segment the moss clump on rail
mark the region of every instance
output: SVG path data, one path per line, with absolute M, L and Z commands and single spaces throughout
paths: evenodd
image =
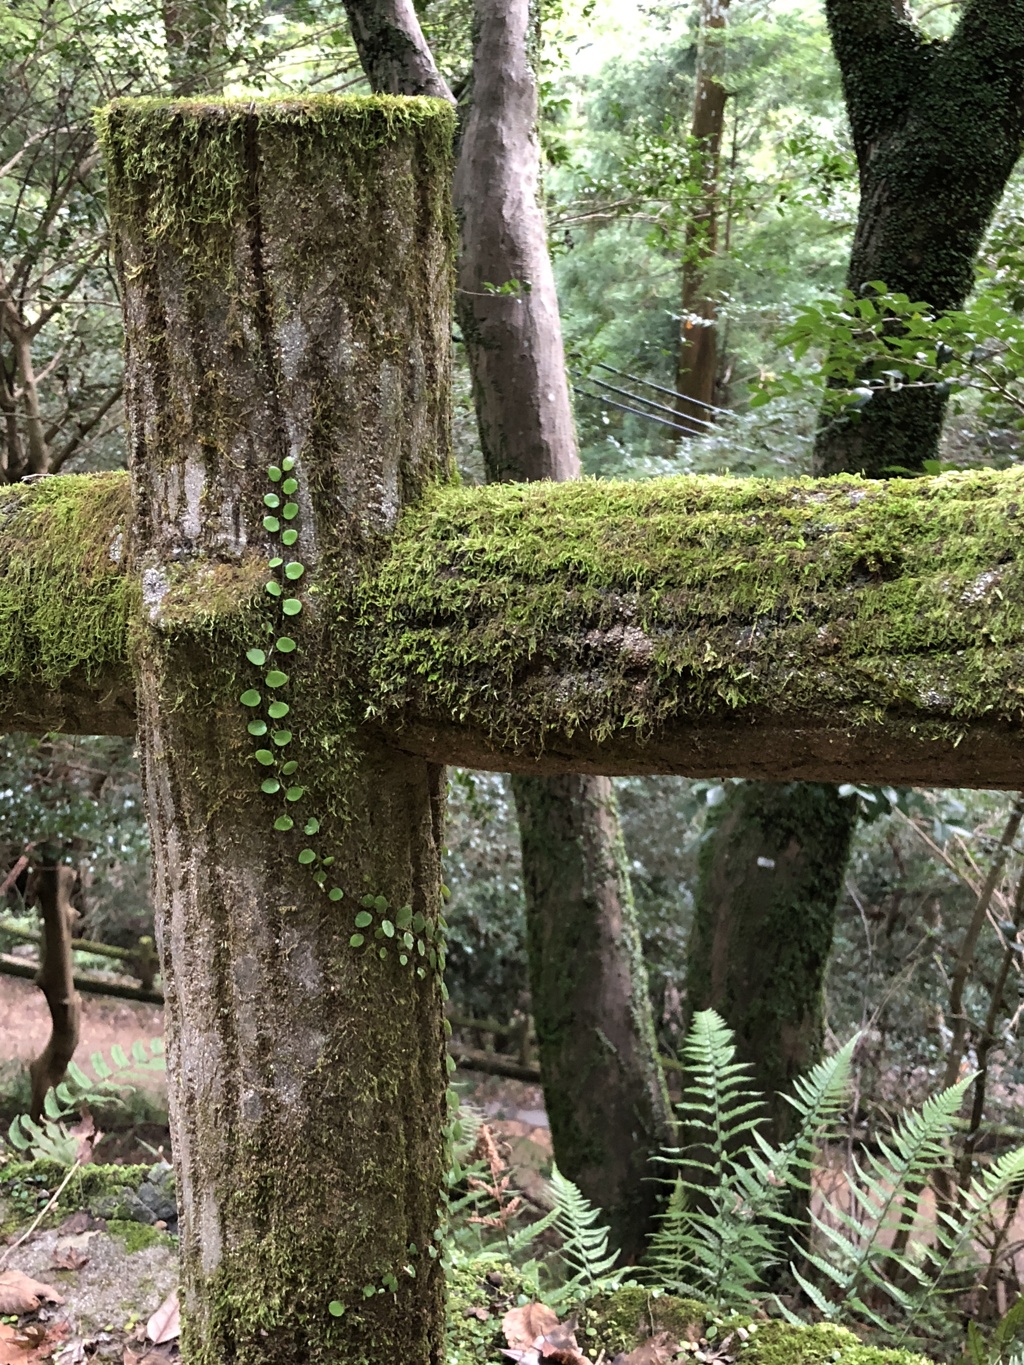
M 61 476 L 0 489 L 0 706 L 16 692 L 34 688 L 58 689 L 73 678 L 89 683 L 119 671 L 130 674 L 129 636 L 140 598 L 138 586 L 125 567 L 125 550 L 131 513 L 127 475 L 111 474 Z
M 405 712 L 421 721 L 470 726 L 506 752 L 536 752 L 579 731 L 599 741 L 615 736 L 644 738 L 675 719 L 787 713 L 855 723 L 895 718 L 954 739 L 971 721 L 987 718 L 1018 724 L 1024 715 L 1024 471 L 974 472 L 884 483 L 849 477 L 789 482 L 682 477 L 639 483 L 592 482 L 437 489 L 403 517 L 390 557 L 362 592 L 363 659 L 371 714 L 398 728 Z

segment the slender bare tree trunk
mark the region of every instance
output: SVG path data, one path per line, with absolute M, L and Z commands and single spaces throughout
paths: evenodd
M 701 188 L 687 225 L 682 274 L 682 313 L 675 388 L 682 397 L 677 406 L 680 418 L 708 419 L 708 406 L 715 403 L 718 365 L 717 304 L 708 291 L 707 270 L 718 249 L 720 206 L 720 172 L 721 150 L 728 93 L 723 82 L 724 36 L 728 20 L 729 0 L 701 0 L 700 38 L 691 133 L 691 154 Z
M 572 777 L 549 779 L 516 776 L 512 779 L 522 840 L 532 992 L 546 1100 L 558 1164 L 607 1215 L 626 1259 L 637 1259 L 650 1228 L 655 1206 L 654 1186 L 643 1180 L 649 1156 L 673 1135 L 670 1111 L 656 1051 L 645 970 L 612 783 L 606 778 Z M 478 0 L 472 89 L 461 139 L 454 191 L 460 226 L 457 310 L 470 361 L 478 421 L 489 480 L 575 479 L 580 471 L 562 344 L 559 313 L 540 194 L 536 80 L 529 57 L 532 17 L 528 0 Z M 399 7 L 390 0 L 346 0 L 364 67 L 375 89 L 440 91 L 442 84 L 418 25 L 405 20 L 401 39 L 394 36 Z
M 51 1019 L 51 1035 L 43 1052 L 30 1065 L 32 1090 L 30 1117 L 39 1120 L 47 1091 L 62 1080 L 73 1057 L 79 1038 L 81 1002 L 73 980 L 71 952 L 71 929 L 77 914 L 69 899 L 75 879 L 74 868 L 45 861 L 33 875 L 43 923 L 43 938 L 37 984 L 45 996 Z

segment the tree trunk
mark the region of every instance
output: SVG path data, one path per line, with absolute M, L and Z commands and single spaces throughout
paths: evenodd
M 855 294 L 874 281 L 944 311 L 961 307 L 973 286 L 976 254 L 1018 157 L 1024 132 L 1024 0 L 970 0 L 954 35 L 944 44 L 926 40 L 915 25 L 903 0 L 826 0 L 832 44 L 840 69 L 860 174 L 860 209 L 846 284 Z M 919 470 L 936 457 L 947 400 L 937 389 L 907 389 L 876 394 L 857 416 L 828 418 L 819 430 L 814 457 L 815 473 L 858 472 L 877 477 L 892 469 Z
M 43 924 L 41 963 L 36 980 L 46 999 L 51 1019 L 51 1035 L 42 1053 L 30 1065 L 32 1093 L 30 1115 L 37 1122 L 42 1115 L 47 1091 L 58 1085 L 64 1077 L 78 1044 L 80 1030 L 81 1002 L 74 983 L 71 953 L 71 929 L 77 914 L 69 898 L 76 878 L 73 868 L 47 860 L 35 873 L 35 883 Z
M 718 363 L 717 306 L 707 287 L 707 268 L 717 252 L 720 205 L 720 156 L 728 94 L 723 83 L 724 35 L 727 26 L 729 0 L 702 0 L 700 23 L 700 48 L 697 65 L 690 154 L 694 164 L 694 178 L 700 182 L 699 196 L 689 216 L 685 238 L 682 283 L 682 311 L 676 381 L 679 419 L 708 420 L 710 406 L 715 403 Z
M 656 1049 L 647 978 L 612 782 L 607 777 L 516 778 L 512 782 L 521 837 L 531 988 L 546 1106 L 557 1165 L 608 1218 L 612 1239 L 628 1263 L 640 1259 L 658 1202 L 656 1186 L 645 1180 L 650 1157 L 673 1137 L 670 1110 Z M 488 478 L 491 482 L 578 479 L 580 469 L 539 180 L 536 78 L 529 58 L 531 11 L 529 0 L 476 0 L 473 81 L 454 185 L 460 233 L 457 310 L 471 365 L 479 430 Z M 519 280 L 521 288 L 505 295 L 488 293 L 487 286 Z
M 648 1158 L 673 1136 L 670 1110 L 657 1057 L 647 984 L 612 783 L 605 777 L 513 778 L 522 842 L 532 989 L 546 1102 L 557 1164 L 605 1214 L 626 1260 L 636 1260 L 646 1241 L 655 1204 L 649 1186 L 640 1186 Z M 493 482 L 576 479 L 580 474 L 554 281 L 540 196 L 536 80 L 529 58 L 531 12 L 528 0 L 477 0 L 473 79 L 455 179 L 455 198 L 460 227 L 457 312 L 469 358 L 487 477 Z M 347 4 L 364 68 L 375 89 L 437 89 L 441 81 L 417 24 L 407 21 L 401 39 L 394 39 L 396 6 L 389 0 Z M 600 945 L 600 951 L 578 961 L 567 946 L 580 941 Z M 575 1028 L 566 1023 L 567 1001 L 580 1012 Z M 603 1038 L 590 1021 L 603 1018 Z M 609 1102 L 595 1107 L 596 1092 Z
M 836 787 L 816 784 L 745 783 L 735 786 L 710 821 L 711 832 L 702 850 L 695 916 L 688 953 L 687 1002 L 690 1012 L 715 1007 L 736 1033 L 740 1058 L 752 1064 L 757 1085 L 768 1096 L 770 1124 L 774 1140 L 783 1140 L 791 1134 L 793 1111 L 783 1097 L 794 1079 L 818 1058 L 822 1042 L 822 990 L 856 810 L 855 800 L 839 798 Z
M 649 1158 L 672 1138 L 667 1099 L 656 1051 L 645 967 L 612 783 L 607 779 L 572 775 L 553 779 L 513 777 L 522 843 L 532 997 L 546 1105 L 557 1163 L 606 1214 L 614 1241 L 628 1261 L 639 1259 L 657 1210 L 660 1191 L 650 1176 Z
M 416 497 L 444 468 L 449 382 L 449 111 L 442 106 L 297 101 L 273 105 L 115 104 L 105 117 L 113 218 L 125 306 L 132 483 L 138 522 L 133 552 L 149 626 L 141 650 L 140 730 L 166 999 L 172 1139 L 182 1217 L 183 1350 L 192 1365 L 331 1365 L 337 1360 L 438 1365 L 444 1359 L 441 1273 L 435 1251 L 445 1100 L 439 911 L 444 769 L 388 749 L 359 730 L 360 711 L 346 685 L 346 630 L 331 638 L 316 593 L 329 590 L 344 604 L 365 565 L 381 558 L 403 502 Z M 239 588 L 255 605 L 224 616 L 225 596 Z

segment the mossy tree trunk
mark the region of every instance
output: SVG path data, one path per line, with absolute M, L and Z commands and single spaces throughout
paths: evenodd
M 435 1249 L 445 1107 L 443 1021 L 436 944 L 444 770 L 365 737 L 346 685 L 345 638 L 318 617 L 318 589 L 343 605 L 364 565 L 382 555 L 400 508 L 445 469 L 448 385 L 450 112 L 444 105 L 390 100 L 226 105 L 123 103 L 107 112 L 104 130 L 125 309 L 132 479 L 137 525 L 132 557 L 142 580 L 147 629 L 141 644 L 140 730 L 166 995 L 172 1139 L 182 1217 L 183 1352 L 192 1365 L 437 1364 L 443 1360 L 442 1284 Z M 423 953 L 402 964 L 394 922 L 413 915 L 425 938 Z M 223 594 L 253 601 L 248 613 L 219 614 Z M 360 912 L 378 926 L 352 939 Z
M 736 1033 L 740 1056 L 753 1065 L 756 1083 L 768 1096 L 770 1125 L 775 1138 L 789 1136 L 793 1112 L 782 1095 L 818 1055 L 822 1041 L 822 989 L 853 826 L 854 799 L 840 797 L 835 786 L 809 783 L 774 784 L 749 782 L 736 785 L 711 818 L 710 835 L 702 849 L 696 907 L 687 963 L 687 1001 L 690 1012 L 715 1007 Z
M 846 283 L 856 293 L 875 280 L 941 310 L 960 308 L 972 287 L 976 254 L 1019 155 L 1024 134 L 1024 0 L 968 0 L 953 36 L 946 42 L 929 41 L 919 31 L 904 0 L 827 0 L 826 9 L 833 47 L 841 71 L 846 105 L 859 166 L 860 209 Z M 937 389 L 908 389 L 876 394 L 856 418 L 829 419 L 819 430 L 814 457 L 815 473 L 860 472 L 877 477 L 894 468 L 917 470 L 936 455 L 947 400 Z
M 516 777 L 512 782 L 522 843 L 531 987 L 546 1104 L 557 1164 L 606 1215 L 625 1260 L 637 1259 L 649 1234 L 656 1203 L 654 1186 L 642 1182 L 650 1155 L 672 1137 L 672 1123 L 655 1042 L 647 984 L 613 786 L 605 776 Z M 573 480 L 581 473 L 564 360 L 559 313 L 540 194 L 536 80 L 530 59 L 532 13 L 529 0 L 476 0 L 473 78 L 467 100 L 454 188 L 460 227 L 457 312 L 468 353 L 485 467 L 490 481 Z M 402 19 L 392 0 L 346 0 L 363 66 L 376 90 L 437 89 L 443 85 L 417 23 Z

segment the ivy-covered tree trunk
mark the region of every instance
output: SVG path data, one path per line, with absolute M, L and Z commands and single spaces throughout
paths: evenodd
M 381 558 L 402 505 L 443 472 L 448 449 L 450 110 L 436 103 L 318 101 L 274 105 L 119 103 L 104 116 L 114 226 L 125 304 L 132 485 L 138 525 L 131 553 L 144 593 L 139 719 L 166 995 L 172 1139 L 182 1219 L 183 1349 L 191 1365 L 328 1365 L 340 1361 L 437 1365 L 444 1359 L 442 1285 L 435 1249 L 446 1101 L 438 923 L 444 780 L 442 768 L 388 749 L 365 734 L 346 684 L 346 630 L 330 632 L 320 601 L 341 609 L 364 566 Z
M 656 1049 L 646 976 L 612 783 L 606 777 L 514 778 L 513 785 L 522 842 L 531 986 L 546 1103 L 558 1165 L 605 1214 L 626 1260 L 636 1260 L 646 1243 L 656 1204 L 656 1189 L 643 1180 L 649 1157 L 672 1137 L 671 1114 Z M 485 468 L 491 481 L 565 480 L 580 477 L 554 281 L 540 196 L 536 81 L 530 60 L 532 12 L 528 0 L 476 0 L 473 84 L 467 102 L 454 188 L 460 229 L 457 314 L 469 357 Z M 443 85 L 417 23 L 402 18 L 392 0 L 346 0 L 363 66 L 375 89 L 438 91 Z
M 826 8 L 833 47 L 841 71 L 846 104 L 859 166 L 860 205 L 847 282 L 855 294 L 874 281 L 942 310 L 960 308 L 972 288 L 977 251 L 1020 153 L 1024 127 L 1024 0 L 969 0 L 953 36 L 946 42 L 928 41 L 919 31 L 904 0 L 827 0 Z M 919 470 L 936 455 L 947 400 L 937 388 L 878 393 L 857 416 L 826 419 L 819 431 L 814 454 L 815 473 L 858 472 L 877 477 L 893 469 Z
M 707 270 L 717 251 L 720 207 L 720 169 L 721 147 L 728 94 L 724 82 L 724 38 L 728 20 L 729 0 L 702 0 L 690 150 L 695 179 L 700 186 L 686 226 L 682 277 L 682 312 L 676 376 L 677 408 L 680 419 L 707 420 L 709 405 L 715 404 L 718 367 L 717 305 L 708 288 Z

